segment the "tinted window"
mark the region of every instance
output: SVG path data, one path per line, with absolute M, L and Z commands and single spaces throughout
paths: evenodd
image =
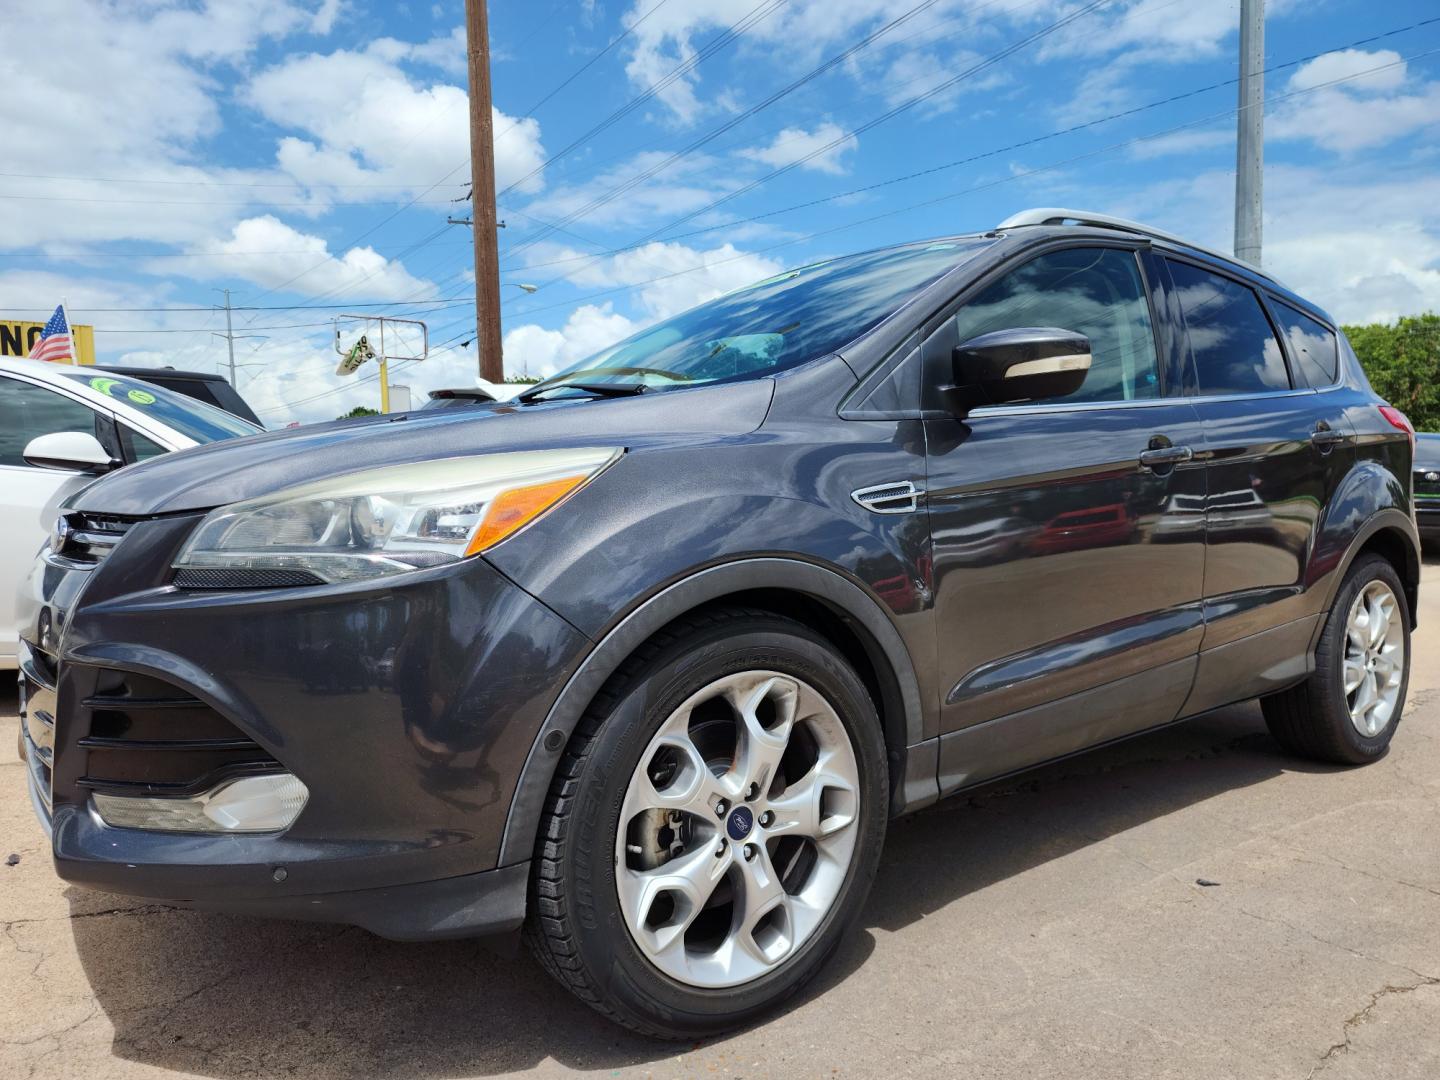
M 1238 394 L 1287 389 L 1291 386 L 1281 348 L 1255 292 L 1246 286 L 1186 263 L 1169 262 L 1187 327 L 1201 394 Z
M 1142 279 L 1133 252 L 1110 248 L 1068 249 L 1039 257 L 1001 278 L 964 305 L 957 317 L 960 343 L 987 332 L 1028 327 L 1055 327 L 1083 333 L 1091 340 L 1092 363 L 1083 385 L 1064 401 L 1108 401 L 1154 397 L 1159 393 L 1153 333 Z
M 831 260 L 795 269 L 727 294 L 649 328 L 562 371 L 541 386 L 573 381 L 588 383 L 641 384 L 656 389 L 765 376 L 836 351 L 866 333 L 923 288 L 990 245 L 993 241 L 966 239 L 901 247 Z
M 124 458 L 127 463 L 132 463 L 167 453 L 167 449 L 148 437 L 125 424 L 119 425 L 121 442 L 124 449 Z
M 159 386 L 122 375 L 86 372 L 82 370 L 61 372 L 64 376 L 150 415 L 161 423 L 201 443 L 257 433 L 260 428 L 231 414 Z
M 1282 302 L 1275 302 L 1273 308 L 1290 351 L 1292 362 L 1296 367 L 1297 383 L 1315 387 L 1330 386 L 1337 376 L 1338 354 L 1335 334 L 1322 324 Z
M 30 441 L 39 436 L 56 432 L 82 432 L 94 435 L 103 441 L 104 418 L 89 407 L 46 388 L 0 375 L 0 465 L 25 466 L 23 450 Z

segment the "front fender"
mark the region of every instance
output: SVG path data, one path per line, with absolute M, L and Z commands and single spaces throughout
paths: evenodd
M 548 789 L 569 739 L 596 693 L 638 646 L 674 619 L 706 603 L 749 590 L 775 589 L 808 595 L 859 624 L 881 655 L 875 659 L 890 668 L 901 708 L 904 746 L 915 747 L 925 738 L 925 715 L 920 688 L 907 648 L 888 616 L 868 593 L 840 573 L 796 559 L 767 557 L 744 559 L 706 568 L 672 585 L 647 600 L 613 627 L 584 660 L 553 704 L 532 745 L 513 796 L 501 848 L 500 866 L 531 859 Z M 909 807 L 932 801 L 939 792 L 918 789 L 936 785 L 934 767 L 924 768 L 925 753 L 918 752 L 919 774 L 902 763 L 896 803 Z

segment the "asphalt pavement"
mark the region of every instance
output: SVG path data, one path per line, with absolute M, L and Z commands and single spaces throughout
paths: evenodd
M 1363 770 L 1322 767 L 1284 757 L 1267 735 L 1255 705 L 1236 707 L 946 803 L 893 825 L 866 918 L 815 988 L 764 1025 L 695 1046 L 648 1042 L 617 1029 L 558 989 L 527 955 L 499 956 L 477 942 L 398 945 L 356 929 L 200 914 L 69 888 L 55 877 L 15 759 L 15 697 L 7 685 L 0 700 L 0 1077 L 447 1077 L 542 1075 L 811 1077 L 930 1076 L 998 1077 L 1433 1078 L 1440 1075 L 1440 559 L 1427 561 L 1407 711 L 1388 757 Z

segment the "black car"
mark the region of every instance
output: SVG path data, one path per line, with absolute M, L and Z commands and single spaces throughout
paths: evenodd
M 1414 458 L 1414 493 L 1417 523 L 1422 540 L 1440 543 L 1440 433 L 1419 433 L 1416 438 Z
M 1385 754 L 1404 705 L 1419 570 L 1408 421 L 1374 394 L 1335 321 L 1264 273 L 1140 225 L 1071 211 L 1027 211 L 988 233 L 892 247 L 794 269 L 649 328 L 506 402 L 303 428 L 177 453 L 101 479 L 76 496 L 33 572 L 23 613 L 24 727 L 34 799 L 65 880 L 193 908 L 350 922 L 401 940 L 525 930 L 543 965 L 587 1002 L 623 1024 L 660 1036 L 697 1037 L 741 1024 L 797 993 L 858 919 L 890 817 L 1029 767 L 1257 696 L 1282 747 L 1324 761 L 1361 765 Z
M 104 365 L 95 369 L 142 380 L 165 388 L 214 406 L 263 427 L 263 423 L 244 399 L 225 377 L 217 373 L 180 370 L 169 367 L 133 367 Z

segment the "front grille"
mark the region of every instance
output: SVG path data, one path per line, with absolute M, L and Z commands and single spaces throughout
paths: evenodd
M 1417 470 L 1414 475 L 1414 485 L 1415 497 L 1420 500 L 1427 501 L 1440 500 L 1440 469 L 1433 470 L 1428 469 L 1424 470 Z M 1433 480 L 1427 479 L 1431 475 L 1437 475 L 1437 479 Z
M 52 537 L 52 553 L 74 563 L 95 564 L 104 560 L 134 524 L 136 520 L 116 516 L 71 512 L 62 517 L 67 528 L 58 542 Z
M 112 794 L 136 796 L 192 795 L 207 791 L 226 778 L 280 770 L 279 762 L 210 706 L 159 678 L 107 669 L 100 672 L 93 693 L 81 702 L 79 721 L 86 733 L 75 744 L 86 752 L 83 775 L 76 781 L 80 787 Z

